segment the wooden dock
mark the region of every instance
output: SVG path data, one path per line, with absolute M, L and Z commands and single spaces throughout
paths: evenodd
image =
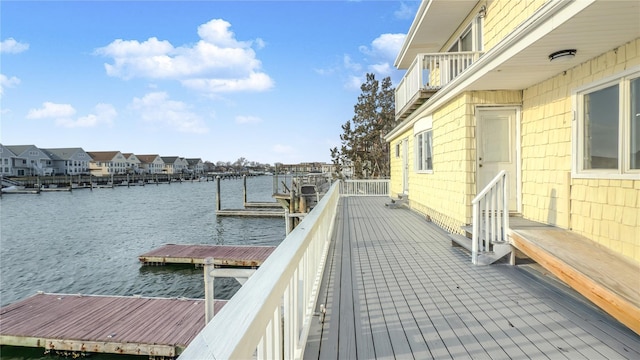
M 284 218 L 284 209 L 280 208 L 281 209 L 257 208 L 251 209 L 220 209 L 216 210 L 216 216 L 234 216 L 261 217 Z
M 248 209 L 262 208 L 273 209 L 283 209 L 283 208 L 281 204 L 277 202 L 244 202 L 244 207 Z
M 190 245 L 168 244 L 159 248 L 143 254 L 139 256 L 139 261 L 146 265 L 185 264 L 203 265 L 206 258 L 210 257 L 214 258 L 214 265 L 221 266 L 250 267 L 259 267 L 275 249 L 275 246 L 240 246 L 218 245 Z
M 205 326 L 205 299 L 187 299 L 111 296 L 57 294 L 39 293 L 19 302 L 0 308 L 0 345 L 44 348 L 49 351 L 88 353 L 105 353 L 139 355 L 146 355 L 152 357 L 176 357 Z M 215 300 L 215 312 L 222 308 L 227 301 Z

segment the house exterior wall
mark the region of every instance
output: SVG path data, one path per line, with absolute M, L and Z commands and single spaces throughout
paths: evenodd
M 522 124 L 522 215 L 529 219 L 570 229 L 636 261 L 640 261 L 640 180 L 624 180 L 571 178 L 573 101 L 572 92 L 576 89 L 640 64 L 640 39 L 630 42 L 575 67 L 566 72 L 524 90 Z
M 455 233 L 462 233 L 461 227 L 471 223 L 471 202 L 476 193 L 475 114 L 475 106 L 519 106 L 522 102 L 522 91 L 474 91 L 459 95 L 433 113 L 433 173 L 419 173 L 415 171 L 415 149 L 414 134 L 412 129 L 403 132 L 390 141 L 392 145 L 391 164 L 391 193 L 396 194 L 402 192 L 402 139 L 408 138 L 409 178 L 409 202 L 412 209 L 423 214 L 448 231 Z M 395 147 L 400 143 L 400 157 L 395 157 Z M 428 114 L 421 114 L 418 118 Z
M 508 35 L 521 24 L 529 18 L 543 5 L 549 0 L 495 0 L 488 3 L 486 12 L 491 15 L 486 17 L 483 34 L 484 51 L 488 51 Z

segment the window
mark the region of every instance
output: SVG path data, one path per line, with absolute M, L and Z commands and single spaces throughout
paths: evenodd
M 483 51 L 483 37 L 482 33 L 483 29 L 483 18 L 480 16 L 476 16 L 473 20 L 454 41 L 448 50 L 448 52 L 456 52 L 479 51 Z
M 419 133 L 415 137 L 416 159 L 416 170 L 420 172 L 421 171 L 430 172 L 433 170 L 432 149 L 432 129 Z
M 395 157 L 398 158 L 400 157 L 400 143 L 398 143 L 397 145 L 396 143 L 395 150 Z
M 637 178 L 640 173 L 640 72 L 637 68 L 615 78 L 609 78 L 581 90 L 577 91 L 575 108 L 577 113 L 577 122 L 574 131 L 575 143 L 574 154 L 574 176 L 598 178 Z

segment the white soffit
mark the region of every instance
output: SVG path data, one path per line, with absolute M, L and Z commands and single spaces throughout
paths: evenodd
M 505 54 L 504 60 L 488 64 L 489 69 L 476 69 L 480 72 L 487 71 L 467 86 L 466 90 L 508 89 L 515 90 L 525 89 L 535 84 L 552 77 L 615 48 L 640 37 L 640 1 L 616 0 L 596 1 L 578 13 L 563 22 L 554 18 L 548 26 L 552 29 L 539 38 L 531 41 L 524 47 L 519 48 L 515 46 Z M 562 49 L 577 49 L 576 57 L 568 61 L 555 63 L 549 61 L 548 55 Z
M 478 2 L 477 0 L 427 0 L 422 3 L 406 37 L 402 47 L 395 62 L 394 66 L 399 69 L 407 69 L 419 53 L 434 53 L 439 52 L 449 38 L 462 23 Z

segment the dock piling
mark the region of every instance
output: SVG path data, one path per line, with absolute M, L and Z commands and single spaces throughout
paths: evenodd
M 213 271 L 215 267 L 214 264 L 214 258 L 210 257 L 206 257 L 204 263 L 204 271 L 205 293 L 205 326 L 213 318 L 214 314 L 214 306 L 215 302 L 214 291 L 214 280 Z

